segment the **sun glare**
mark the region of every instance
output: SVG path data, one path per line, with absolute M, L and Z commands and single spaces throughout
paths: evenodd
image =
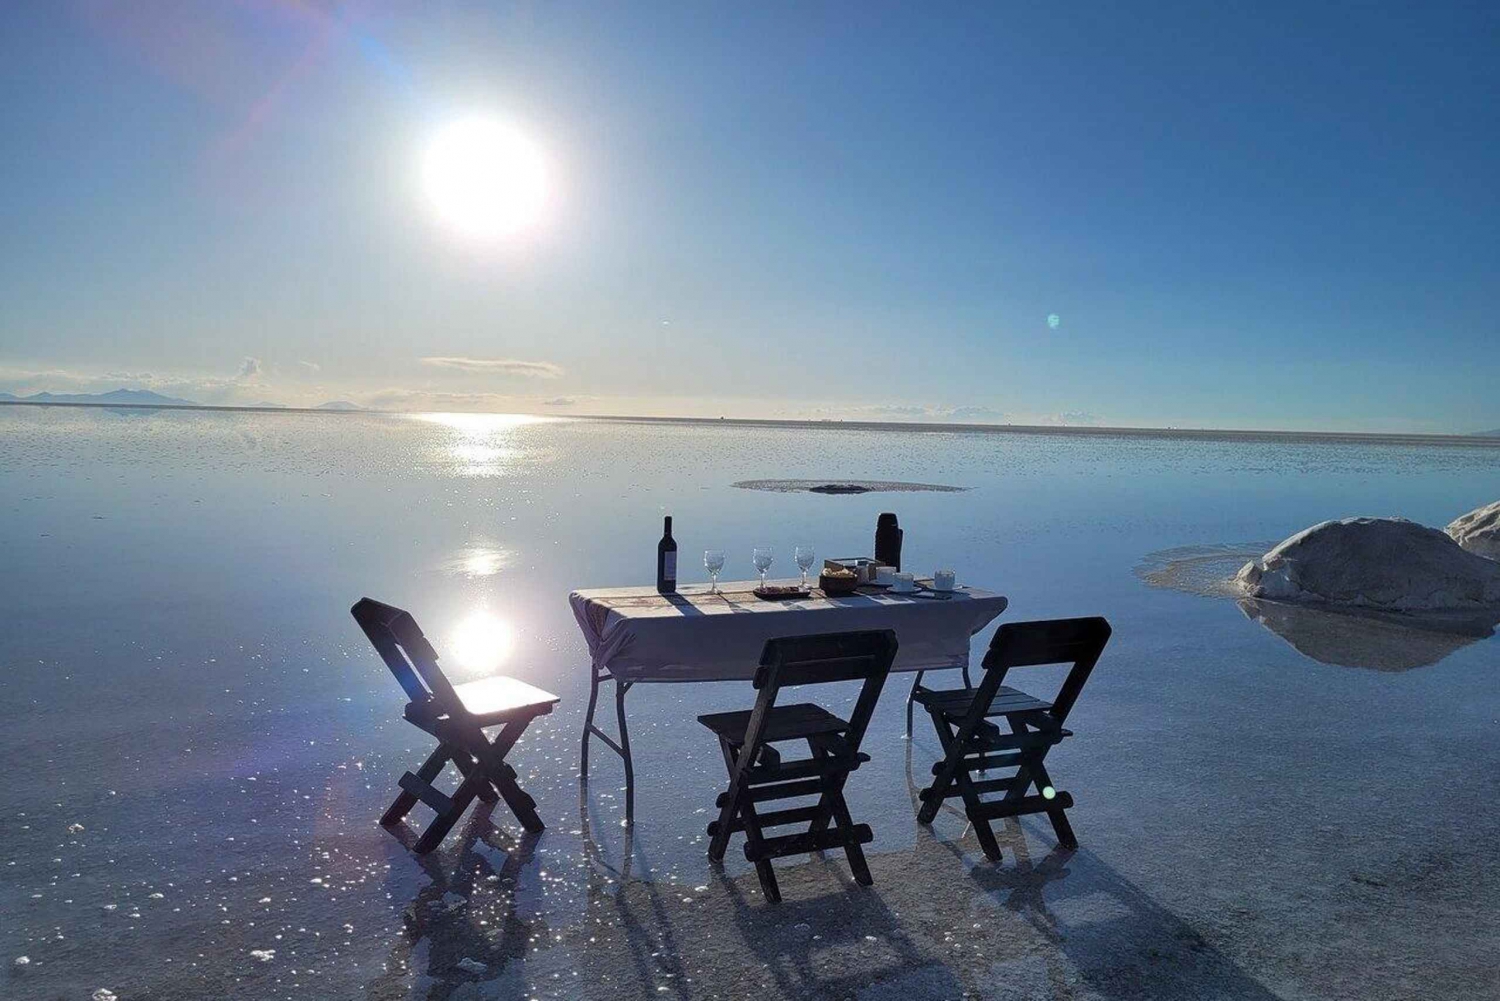
M 506 660 L 514 645 L 514 634 L 508 623 L 486 612 L 476 611 L 457 625 L 448 639 L 448 648 L 456 662 L 466 670 L 475 674 L 492 672 Z
M 427 148 L 423 163 L 423 182 L 427 195 L 445 223 L 470 237 L 493 238 L 514 235 L 537 224 L 546 209 L 549 191 L 546 163 L 540 151 L 522 133 L 498 122 L 482 118 L 470 118 L 452 122 L 437 133 Z

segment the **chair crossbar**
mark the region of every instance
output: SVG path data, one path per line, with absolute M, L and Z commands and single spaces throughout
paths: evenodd
M 750 861 L 843 848 L 848 848 L 870 843 L 873 839 L 873 832 L 869 825 L 860 823 L 846 830 L 828 830 L 787 835 L 761 839 L 761 848 L 757 851 L 747 842 L 744 855 Z
M 945 755 L 932 767 L 933 783 L 919 794 L 918 821 L 929 825 L 946 799 L 962 797 L 966 814 L 986 855 L 997 862 L 1002 855 L 991 825 L 992 820 L 1045 812 L 1063 848 L 1074 849 L 1078 845 L 1065 811 L 1074 805 L 1072 795 L 1054 788 L 1043 762 L 1048 751 L 1073 733 L 1062 726 L 1110 637 L 1110 627 L 1104 619 L 1096 617 L 1007 624 L 998 629 L 983 660 L 985 674 L 976 688 L 951 691 L 925 691 L 916 696 L 932 720 Z M 1002 684 L 1010 668 L 1048 664 L 1072 664 L 1056 696 L 1048 702 Z M 978 778 L 974 774 L 1015 767 L 1013 775 Z M 1010 732 L 1005 734 L 990 718 L 1003 717 Z M 989 794 L 1002 794 L 998 800 L 983 800 Z
M 809 795 L 821 795 L 823 787 L 820 779 L 815 778 L 751 786 L 744 795 L 753 803 L 763 802 Z M 720 793 L 716 799 L 715 806 L 722 808 L 728 800 L 728 793 Z
M 807 806 L 768 812 L 756 812 L 756 819 L 762 828 L 769 827 L 784 826 L 789 824 L 810 822 L 818 817 L 823 809 L 820 803 Z M 731 833 L 742 831 L 746 828 L 743 816 L 737 816 L 731 823 Z M 709 834 L 717 833 L 719 821 L 715 820 L 709 824 Z
M 453 800 L 413 773 L 407 771 L 398 781 L 399 786 L 439 814 L 451 813 L 453 806 Z
M 1038 795 L 998 800 L 982 804 L 976 814 L 986 819 L 992 819 L 1046 812 L 1050 812 L 1055 809 L 1065 809 L 1073 806 L 1073 798 L 1068 792 L 1058 792 L 1051 799 Z
M 984 771 L 994 769 L 1014 767 L 1022 760 L 1022 755 L 1018 752 L 1008 752 L 996 754 L 985 754 L 973 760 L 966 758 L 965 763 L 966 768 L 971 771 L 977 770 Z M 932 774 L 936 775 L 941 773 L 945 762 L 939 761 L 932 766 Z
M 858 750 L 898 646 L 893 631 L 876 631 L 773 639 L 766 644 L 755 679 L 757 701 L 752 711 L 699 716 L 700 721 L 716 734 L 729 776 L 729 787 L 715 799 L 720 815 L 708 825 L 710 859 L 722 861 L 731 834 L 745 833 L 744 856 L 753 863 L 768 902 L 781 900 L 770 859 L 842 847 L 857 882 L 868 886 L 872 880 L 861 846 L 874 838 L 868 825 L 853 823 L 842 791 L 849 775 L 870 757 Z M 854 708 L 846 721 L 811 703 L 776 707 L 776 698 L 782 686 L 863 680 Z M 797 797 L 817 797 L 815 803 L 761 813 L 755 804 Z M 810 757 L 788 761 L 773 743 L 784 744 L 804 740 Z M 805 832 L 766 837 L 765 828 L 807 824 Z
M 780 764 L 775 767 L 755 767 L 747 770 L 747 777 L 751 782 L 758 783 L 800 778 L 811 776 L 836 775 L 856 770 L 861 763 L 871 760 L 867 754 L 862 753 L 854 755 L 806 759 Z

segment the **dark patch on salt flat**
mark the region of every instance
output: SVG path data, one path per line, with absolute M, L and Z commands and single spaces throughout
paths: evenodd
M 970 488 L 946 485 L 893 481 L 854 480 L 780 479 L 738 481 L 732 485 L 736 488 L 774 492 L 807 492 L 832 495 L 859 494 L 874 492 L 963 492 Z

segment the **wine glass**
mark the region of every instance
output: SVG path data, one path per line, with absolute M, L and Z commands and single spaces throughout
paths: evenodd
M 718 594 L 717 579 L 725 564 L 725 552 L 717 550 L 705 550 L 704 555 L 704 565 L 711 577 L 711 594 Z
M 801 571 L 801 585 L 805 590 L 808 586 L 808 574 L 815 562 L 816 556 L 814 548 L 810 546 L 796 546 L 794 552 L 795 561 Z
M 761 587 L 764 588 L 766 583 L 766 573 L 773 564 L 774 553 L 771 547 L 754 547 L 752 557 L 753 565 L 759 574 Z

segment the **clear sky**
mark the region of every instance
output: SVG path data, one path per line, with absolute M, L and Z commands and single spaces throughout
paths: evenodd
M 418 408 L 1444 431 L 1500 428 L 1500 8 L 1493 4 L 587 4 L 11 1 L 0 12 L 0 391 L 94 391 L 126 385 L 212 402 L 355 402 Z M 522 134 L 545 166 L 547 195 L 535 222 L 515 234 L 477 236 L 450 225 L 424 185 L 424 157 L 450 123 L 481 118 Z

